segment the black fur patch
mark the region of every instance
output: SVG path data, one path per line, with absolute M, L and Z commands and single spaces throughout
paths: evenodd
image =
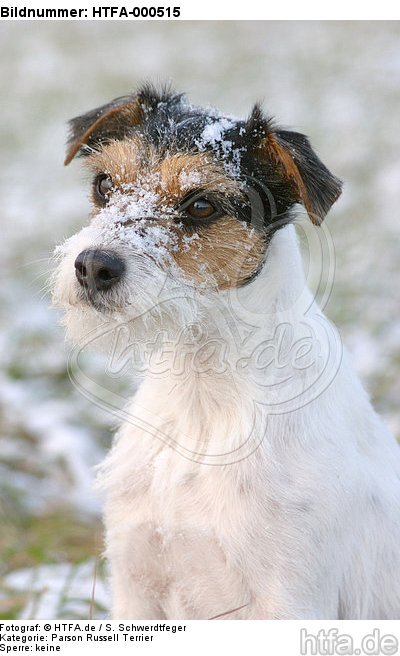
M 333 204 L 341 194 L 342 182 L 327 169 L 312 148 L 308 139 L 305 135 L 295 132 L 283 130 L 278 130 L 276 133 L 278 141 L 287 149 L 292 153 L 293 159 L 297 166 L 302 179 L 307 190 L 316 215 L 323 219 Z

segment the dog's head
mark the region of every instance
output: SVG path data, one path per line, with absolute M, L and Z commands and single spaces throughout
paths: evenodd
M 145 86 L 136 94 L 120 98 L 72 120 L 66 164 L 79 154 L 93 175 L 92 192 L 93 209 L 91 223 L 59 249 L 61 259 L 56 278 L 55 299 L 80 321 L 82 317 L 121 317 L 125 320 L 155 308 L 160 315 L 160 292 L 168 288 L 170 315 L 185 322 L 196 304 L 195 297 L 206 297 L 230 288 L 247 285 L 262 268 L 273 233 L 293 219 L 292 207 L 302 203 L 314 224 L 319 225 L 340 194 L 341 183 L 320 161 L 303 134 L 279 129 L 256 105 L 247 121 L 188 104 L 181 95 Z

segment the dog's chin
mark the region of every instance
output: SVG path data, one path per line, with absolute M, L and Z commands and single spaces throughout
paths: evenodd
M 116 303 L 106 295 L 91 293 L 86 290 L 69 296 L 68 300 L 54 297 L 54 304 L 63 310 L 62 324 L 65 328 L 67 341 L 72 345 L 83 347 L 87 350 L 107 353 L 114 347 L 116 338 L 121 342 L 121 335 L 126 336 L 130 342 L 139 342 L 143 344 L 147 342 L 157 340 L 160 334 L 171 340 L 177 338 L 185 326 L 197 323 L 204 318 L 204 309 L 195 298 L 183 292 L 167 294 L 164 299 L 152 299 L 150 294 L 143 289 L 123 302 Z
M 103 313 L 101 310 L 86 302 L 78 302 L 75 304 L 63 304 L 57 303 L 56 306 L 62 310 L 62 314 L 61 323 L 65 329 L 65 334 L 67 342 L 72 346 L 78 345 L 91 347 L 91 344 L 96 341 L 96 335 L 100 335 L 103 331 L 105 334 L 114 322 L 111 314 Z M 99 347 L 98 341 L 95 346 L 97 351 Z

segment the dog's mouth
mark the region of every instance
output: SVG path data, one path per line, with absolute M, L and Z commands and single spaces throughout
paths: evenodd
M 86 286 L 88 287 L 82 287 L 78 290 L 76 300 L 74 304 L 75 307 L 88 307 L 105 316 L 111 316 L 117 309 L 115 305 L 112 301 L 109 294 L 105 293 L 99 293 L 96 289 Z

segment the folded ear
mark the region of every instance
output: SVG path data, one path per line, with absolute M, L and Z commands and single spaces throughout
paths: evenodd
M 320 225 L 330 208 L 341 194 L 342 182 L 328 170 L 313 150 L 307 137 L 300 133 L 283 130 L 271 130 L 262 140 L 260 146 L 263 152 L 263 158 L 267 158 L 271 164 L 275 164 L 291 186 L 297 200 L 303 204 L 314 224 Z
M 69 121 L 70 131 L 67 144 L 68 148 L 64 164 L 68 165 L 77 154 L 84 152 L 84 147 L 88 147 L 88 151 L 102 143 L 111 139 L 123 139 L 131 128 L 141 123 L 144 116 L 144 109 L 139 96 L 125 96 L 114 100 L 107 104 L 90 111 Z

